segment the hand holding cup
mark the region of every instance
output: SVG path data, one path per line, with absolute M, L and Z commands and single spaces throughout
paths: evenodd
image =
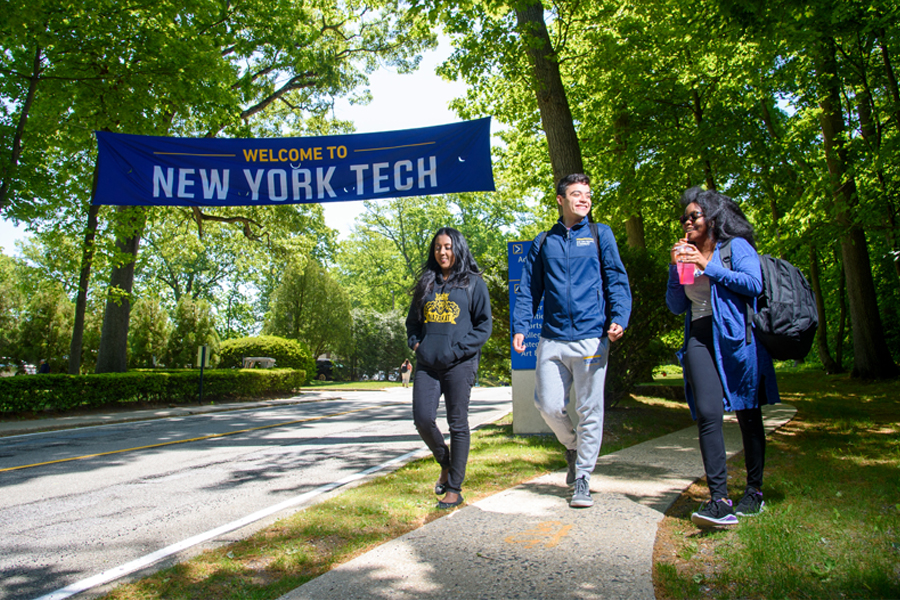
M 694 283 L 694 271 L 695 267 L 693 263 L 684 261 L 685 255 L 690 253 L 691 247 L 687 244 L 685 240 L 680 240 L 678 245 L 672 250 L 675 257 L 677 269 L 679 276 L 679 282 L 683 285 L 689 285 Z

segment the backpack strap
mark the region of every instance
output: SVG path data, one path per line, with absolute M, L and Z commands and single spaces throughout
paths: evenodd
M 730 270 L 733 270 L 732 264 L 731 247 L 731 243 L 732 239 L 728 239 L 723 243 L 719 249 L 720 257 L 723 265 Z M 746 310 L 746 314 L 745 323 L 746 327 L 745 338 L 745 343 L 749 345 L 752 339 L 752 321 L 754 312 L 750 302 L 745 302 Z
M 731 262 L 731 238 L 723 243 L 719 250 L 720 252 L 720 258 L 724 266 L 730 270 L 733 270 Z
M 542 231 L 536 238 L 534 243 L 537 244 L 537 253 L 536 257 L 539 257 L 542 249 L 543 244 L 549 232 L 547 231 Z

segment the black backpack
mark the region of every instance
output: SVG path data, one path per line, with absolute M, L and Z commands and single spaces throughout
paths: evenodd
M 748 331 L 752 322 L 754 336 L 766 349 L 774 360 L 802 360 L 810 351 L 818 327 L 818 318 L 815 297 L 807 280 L 800 270 L 787 261 L 767 255 L 759 255 L 764 290 L 757 298 L 757 309 L 754 314 L 751 304 L 747 303 L 748 321 Z M 727 268 L 731 268 L 730 239 L 720 247 L 720 258 Z

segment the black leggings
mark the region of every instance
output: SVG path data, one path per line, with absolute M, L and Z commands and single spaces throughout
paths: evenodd
M 703 317 L 692 322 L 690 336 L 686 345 L 685 360 L 686 377 L 693 393 L 699 433 L 700 448 L 711 496 L 715 500 L 728 497 L 726 455 L 723 432 L 724 402 L 724 391 L 715 365 L 712 329 L 712 317 Z M 747 485 L 758 489 L 762 487 L 765 456 L 765 433 L 761 411 L 758 405 L 754 408 L 735 411 L 741 430 L 747 475 Z
M 416 369 L 413 390 L 413 415 L 415 425 L 420 436 L 432 452 L 435 459 L 442 467 L 450 470 L 446 490 L 459 493 L 464 481 L 470 442 L 470 433 L 468 421 L 468 413 L 470 394 L 479 363 L 478 356 L 469 360 L 445 370 L 436 370 L 420 366 Z M 449 449 L 436 422 L 438 403 L 442 394 L 444 398 L 451 443 Z

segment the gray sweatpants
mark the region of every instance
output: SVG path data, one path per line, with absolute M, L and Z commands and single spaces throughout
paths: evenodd
M 608 359 L 609 338 L 593 338 L 576 341 L 560 341 L 540 337 L 536 355 L 536 367 L 535 400 L 537 408 L 560 442 L 568 449 L 577 449 L 576 478 L 584 477 L 589 480 L 596 463 L 602 441 L 604 414 L 604 388 Z M 575 429 L 566 409 L 567 402 L 573 383 L 575 387 L 575 404 L 578 420 Z

